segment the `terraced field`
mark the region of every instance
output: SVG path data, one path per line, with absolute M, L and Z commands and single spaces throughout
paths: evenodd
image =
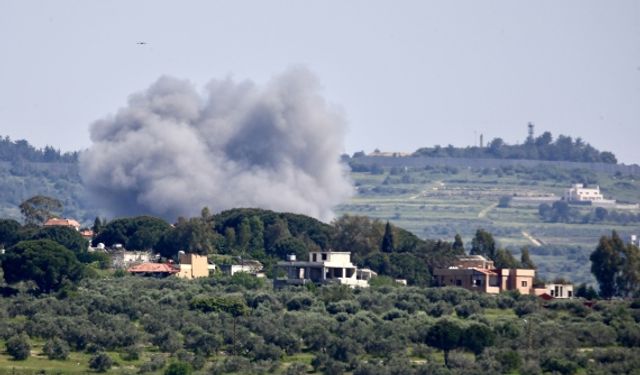
M 529 247 L 540 267 L 541 273 L 548 278 L 559 276 L 567 277 L 575 281 L 591 281 L 588 257 L 601 235 L 610 234 L 614 228 L 626 239 L 632 234 L 640 234 L 640 222 L 622 224 L 606 221 L 595 224 L 573 224 L 543 222 L 538 212 L 539 204 L 546 203 L 550 205 L 561 197 L 564 191 L 581 172 L 575 170 L 559 173 L 556 179 L 542 179 L 536 175 L 514 172 L 510 175 L 498 170 L 453 168 L 440 168 L 387 170 L 382 174 L 375 175 L 367 172 L 356 172 L 351 175 L 359 191 L 348 204 L 337 207 L 338 214 L 359 214 L 390 221 L 424 238 L 450 240 L 458 233 L 468 245 L 476 229 L 481 228 L 492 232 L 500 245 L 511 249 L 516 253 L 524 246 Z M 640 202 L 640 182 L 630 177 L 611 176 L 604 173 L 584 172 L 588 180 L 600 185 L 605 197 L 621 200 L 626 203 Z M 628 204 L 608 210 L 638 214 L 639 210 Z M 508 207 L 498 208 L 500 197 L 512 197 Z M 573 207 L 583 215 L 593 211 L 594 207 Z

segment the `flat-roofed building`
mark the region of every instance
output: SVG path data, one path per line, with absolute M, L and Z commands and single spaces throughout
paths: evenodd
M 208 277 L 210 269 L 209 267 L 207 255 L 199 255 L 195 254 L 180 252 L 179 255 L 179 272 L 175 275 L 180 278 L 191 279 L 204 277 Z
M 573 285 L 570 283 L 552 283 L 550 284 L 545 284 L 545 287 L 543 288 L 536 289 L 536 295 L 541 295 L 545 294 L 555 299 L 569 299 L 574 297 Z
M 378 274 L 369 269 L 359 269 L 350 261 L 350 252 L 324 251 L 315 251 L 309 253 L 308 261 L 297 261 L 294 256 L 290 255 L 288 261 L 284 261 L 278 262 L 278 267 L 285 271 L 286 279 L 279 279 L 275 281 L 276 286 L 289 285 L 302 285 L 310 283 L 322 284 L 333 283 L 348 285 L 352 287 L 368 287 L 370 279 Z
M 594 188 L 588 188 L 581 184 L 573 184 L 572 187 L 566 190 L 564 196 L 564 200 L 571 202 L 596 202 L 603 201 L 604 198 L 600 191 L 599 186 L 597 186 Z
M 494 262 L 479 255 L 473 255 L 458 258 L 451 267 L 444 269 L 434 269 L 434 275 L 439 285 L 444 286 L 456 286 L 475 291 L 486 293 L 495 294 L 509 290 L 517 290 L 522 294 L 534 294 L 533 282 L 535 277 L 535 270 L 531 269 L 517 269 L 495 268 Z

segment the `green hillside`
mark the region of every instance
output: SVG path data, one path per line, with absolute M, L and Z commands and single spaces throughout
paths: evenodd
M 415 168 L 373 168 L 371 172 L 353 172 L 352 177 L 357 188 L 357 195 L 348 203 L 337 208 L 338 214 L 358 214 L 389 221 L 423 238 L 452 240 L 457 232 L 468 244 L 477 229 L 482 228 L 493 233 L 501 246 L 511 248 L 517 253 L 521 247 L 528 246 L 545 277 L 565 276 L 575 281 L 591 281 L 588 257 L 600 237 L 616 229 L 625 239 L 632 234 L 640 234 L 640 211 L 629 204 L 607 209 L 610 217 L 602 221 L 590 220 L 583 224 L 585 217 L 591 217 L 595 208 L 588 206 L 570 207 L 578 222 L 571 223 L 545 222 L 538 213 L 540 204 L 553 204 L 572 183 L 580 182 L 599 185 L 606 198 L 626 203 L 640 203 L 640 181 L 635 177 L 573 168 L 506 166 L 495 168 L 460 168 L 444 165 Z M 498 207 L 502 197 L 509 197 L 508 207 Z

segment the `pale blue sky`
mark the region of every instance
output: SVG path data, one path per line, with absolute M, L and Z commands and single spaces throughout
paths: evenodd
M 229 76 L 263 82 L 292 65 L 304 64 L 319 77 L 326 100 L 341 107 L 349 124 L 344 151 L 374 150 L 414 151 L 417 147 L 438 144 L 470 145 L 475 142 L 474 134 L 485 133 L 485 141 L 500 135 L 509 143 L 525 139 L 527 121 L 534 121 L 537 130 L 582 137 L 596 147 L 613 151 L 625 163 L 640 163 L 640 1 L 314 1 L 0 1 L 0 134 L 29 140 L 40 147 L 48 143 L 68 151 L 89 146 L 88 124 L 122 107 L 131 93 L 142 90 L 163 74 L 189 79 L 201 88 L 210 79 Z

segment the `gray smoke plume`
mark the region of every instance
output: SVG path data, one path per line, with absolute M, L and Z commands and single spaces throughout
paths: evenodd
M 202 97 L 190 82 L 169 77 L 161 77 L 144 92 L 132 95 L 127 106 L 115 115 L 92 124 L 90 132 L 93 145 L 79 157 L 81 178 L 94 200 L 107 214 L 118 215 L 153 214 L 172 220 L 179 216 L 196 215 L 204 205 L 215 211 L 237 207 L 255 207 L 306 214 L 324 220 L 333 218 L 332 207 L 348 198 L 352 192 L 352 186 L 344 166 L 339 161 L 345 127 L 342 116 L 327 105 L 319 93 L 319 86 L 314 76 L 304 68 L 294 68 L 273 79 L 262 88 L 249 81 L 237 83 L 230 79 L 210 81 Z

